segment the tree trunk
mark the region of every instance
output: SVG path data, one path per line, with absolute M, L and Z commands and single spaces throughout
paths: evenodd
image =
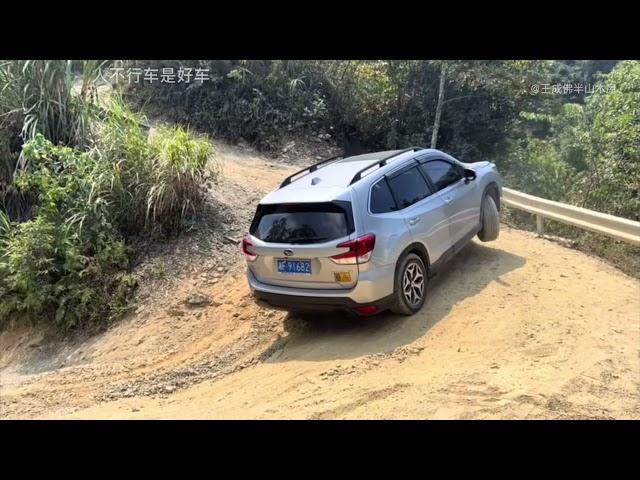
M 431 148 L 436 148 L 442 110 L 444 99 L 444 92 L 446 76 L 445 64 L 443 63 L 441 66 L 439 86 L 438 98 L 433 129 L 431 141 Z

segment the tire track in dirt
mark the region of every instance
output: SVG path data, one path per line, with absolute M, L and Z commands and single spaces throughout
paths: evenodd
M 216 208 L 214 238 L 207 238 L 208 231 L 170 242 L 168 250 L 155 253 L 155 258 L 165 257 L 172 274 L 163 280 L 143 279 L 138 309 L 132 317 L 98 335 L 75 339 L 57 339 L 45 344 L 31 339 L 41 333 L 32 329 L 19 329 L 0 333 L 3 354 L 0 360 L 0 417 L 31 416 L 53 411 L 62 414 L 102 402 L 142 395 L 163 397 L 175 391 L 208 379 L 220 378 L 261 361 L 268 345 L 277 340 L 284 313 L 266 309 L 250 301 L 248 287 L 241 277 L 244 267 L 238 245 L 224 245 L 223 234 L 236 236 L 249 226 L 255 203 L 285 174 L 298 168 L 292 165 L 276 166 L 262 158 L 250 156 L 235 148 L 222 146 L 219 150 L 224 170 L 223 180 L 208 192 L 210 205 Z M 205 308 L 188 308 L 184 300 L 195 293 L 203 293 L 215 303 Z M 213 267 L 208 258 L 212 249 L 217 257 Z M 219 272 L 220 257 L 224 258 L 224 272 Z M 254 172 L 249 184 L 244 170 Z

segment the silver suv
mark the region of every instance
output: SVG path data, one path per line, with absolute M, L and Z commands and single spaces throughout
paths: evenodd
M 292 310 L 345 309 L 363 315 L 370 315 L 386 309 L 409 316 L 421 309 L 426 297 L 428 280 L 435 275 L 441 265 L 476 235 L 484 242 L 498 237 L 502 180 L 494 164 L 489 162 L 464 163 L 439 150 L 415 147 L 404 150 L 378 152 L 342 158 L 331 158 L 300 171 L 285 179 L 281 186 L 264 197 L 259 204 L 248 234 L 242 241 L 242 249 L 248 265 L 247 276 L 254 297 L 272 306 Z

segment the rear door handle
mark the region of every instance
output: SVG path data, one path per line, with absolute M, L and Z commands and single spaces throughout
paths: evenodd
M 448 196 L 444 197 L 444 199 L 445 203 L 450 204 L 452 200 L 453 199 L 449 196 Z
M 420 220 L 420 217 L 415 217 L 410 219 L 409 220 L 409 225 L 413 225 L 417 224 Z

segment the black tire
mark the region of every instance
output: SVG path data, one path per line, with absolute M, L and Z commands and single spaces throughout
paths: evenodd
M 421 258 L 417 255 L 413 253 L 409 253 L 400 260 L 395 276 L 394 285 L 394 292 L 395 300 L 393 306 L 389 309 L 394 313 L 404 315 L 411 315 L 420 310 L 426 300 L 428 279 L 427 270 Z M 416 298 L 420 290 L 418 286 L 420 277 L 414 276 L 415 282 L 410 284 L 408 290 L 403 289 L 403 284 L 412 275 L 422 275 L 422 289 L 419 300 L 413 302 L 409 301 L 409 296 Z
M 477 236 L 481 241 L 486 242 L 495 240 L 499 237 L 500 225 L 499 212 L 495 202 L 491 195 L 485 194 L 483 198 L 481 209 L 481 229 Z

